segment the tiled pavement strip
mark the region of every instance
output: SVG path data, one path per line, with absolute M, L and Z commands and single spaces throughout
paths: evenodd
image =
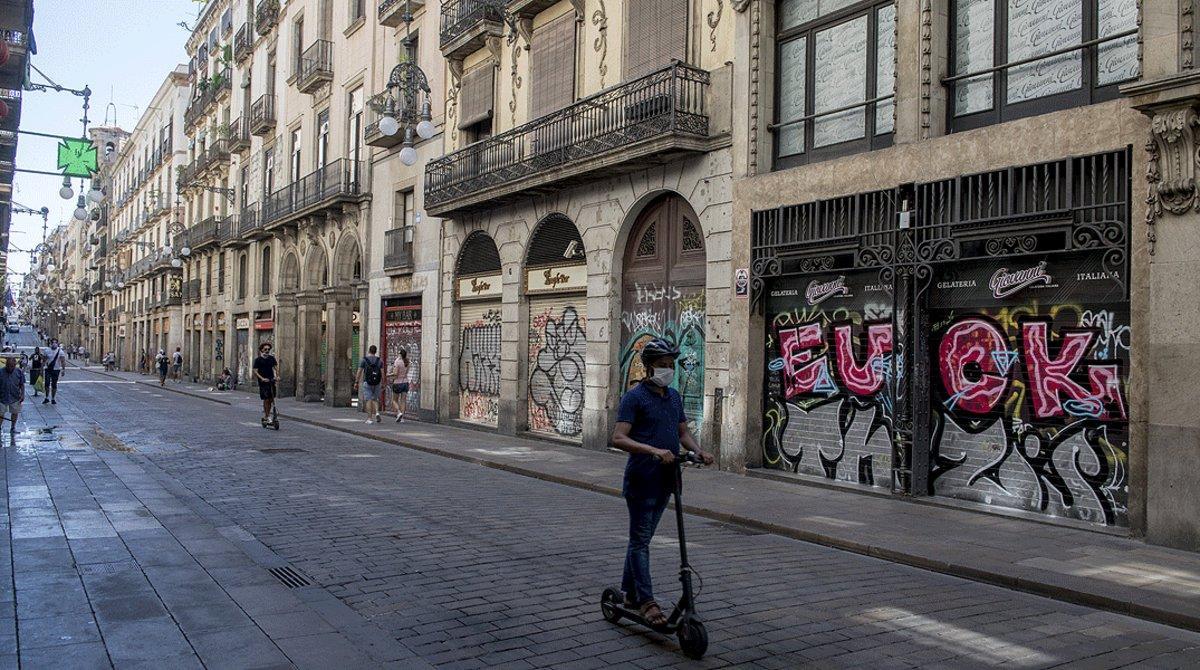
M 972 667 L 1005 665 L 1017 667 L 1193 667 L 1200 662 L 1200 634 L 913 568 L 695 516 L 688 519 L 693 561 L 706 582 L 699 603 L 713 640 L 708 657 L 698 663 L 680 657 L 672 641 L 600 620 L 595 598 L 619 573 L 625 523 L 623 506 L 610 496 L 490 469 L 287 420 L 281 433 L 259 429 L 250 397 L 227 393 L 228 407 L 86 372 L 72 375 L 58 406 L 37 406 L 26 418 L 30 426 L 54 425 L 62 443 L 46 445 L 30 434 L 5 451 L 17 624 L 3 630 L 4 652 L 20 648 L 23 667 L 105 667 L 141 655 L 151 667 L 178 667 L 197 654 L 208 667 L 256 667 L 248 647 L 225 642 L 217 630 L 256 640 L 266 662 L 305 664 L 312 667 L 373 667 L 392 655 L 395 667 L 414 667 L 416 659 L 399 657 L 409 649 L 431 663 L 451 667 Z M 388 432 L 466 457 L 529 468 L 560 466 L 587 486 L 610 486 L 621 462 L 614 457 L 437 426 L 390 424 Z M 688 502 L 741 498 L 744 482 L 764 509 L 791 491 L 793 510 L 805 509 L 807 488 L 724 473 L 689 471 Z M 655 544 L 655 578 L 663 599 L 673 594 L 674 528 L 668 519 Z M 288 591 L 260 566 L 288 562 L 320 586 Z M 359 413 L 286 403 L 284 411 L 351 427 Z M 857 496 L 858 512 L 842 517 L 818 507 L 821 516 L 889 531 L 871 516 L 876 499 Z M 1097 553 L 1116 538 L 1086 533 L 1073 557 Z M 911 515 L 963 514 L 994 524 L 1008 519 L 908 505 Z M 402 644 L 366 646 L 377 626 Z M 1032 537 L 1050 536 L 1049 528 L 1021 521 Z M 1009 557 L 1021 548 L 998 543 L 991 551 Z M 356 660 L 321 658 L 320 654 L 368 654 Z M 293 617 L 269 618 L 275 608 L 292 609 Z M 11 617 L 12 583 L 3 592 Z

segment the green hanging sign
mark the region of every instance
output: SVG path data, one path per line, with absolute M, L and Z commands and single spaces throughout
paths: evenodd
M 98 161 L 97 150 L 90 140 L 83 139 L 63 138 L 57 148 L 57 166 L 64 176 L 73 177 L 90 178 L 98 169 Z

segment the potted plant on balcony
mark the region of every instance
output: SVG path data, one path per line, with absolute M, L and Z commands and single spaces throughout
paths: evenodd
M 226 122 L 221 122 L 215 128 L 215 132 L 218 138 L 227 140 L 231 139 L 233 135 L 230 123 Z

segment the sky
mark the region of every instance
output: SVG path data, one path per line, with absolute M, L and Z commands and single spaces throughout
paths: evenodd
M 182 21 L 192 25 L 203 5 L 193 0 L 34 0 L 34 34 L 38 51 L 30 61 L 58 85 L 74 89 L 91 88 L 89 127 L 107 124 L 131 130 L 168 73 L 179 63 L 186 63 L 184 44 L 190 32 L 175 24 Z M 20 130 L 75 136 L 81 134 L 82 98 L 67 93 L 24 91 Z M 76 202 L 60 198 L 61 178 L 17 172 L 14 181 L 13 203 L 36 209 L 49 207 L 49 230 L 71 217 Z M 42 217 L 15 213 L 12 218 L 9 271 L 25 272 L 29 266 L 29 254 L 16 249 L 28 250 L 42 240 Z M 56 171 L 56 140 L 20 134 L 16 168 Z M 31 71 L 31 82 L 47 83 L 36 71 Z M 78 196 L 78 179 L 72 185 Z M 21 278 L 12 277 L 15 286 Z

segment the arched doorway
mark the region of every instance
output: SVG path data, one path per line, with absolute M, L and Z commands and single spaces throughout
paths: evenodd
M 476 231 L 470 235 L 464 243 L 456 265 L 456 297 L 459 313 L 459 345 L 457 371 L 458 392 L 458 415 L 460 419 L 492 426 L 498 425 L 500 384 L 502 281 L 501 264 L 498 250 L 492 238 L 482 231 Z
M 334 286 L 356 288 L 362 282 L 362 260 L 361 247 L 357 235 L 351 232 L 342 236 L 334 253 L 333 272 Z M 344 351 L 337 351 L 337 355 L 345 357 L 345 362 L 351 370 L 356 370 L 361 356 L 361 318 L 359 301 L 355 298 L 351 319 L 351 330 L 348 348 Z M 357 395 L 357 389 L 352 389 L 352 394 Z
M 583 241 L 574 223 L 562 214 L 551 214 L 540 221 L 531 237 L 526 257 L 525 291 L 528 301 L 528 427 L 530 431 L 576 440 L 582 440 L 583 429 L 587 304 L 587 268 Z
M 667 194 L 649 203 L 635 221 L 626 245 L 623 262 L 620 365 L 621 392 L 644 377 L 644 371 L 639 354 L 644 343 L 655 337 L 662 337 L 675 343 L 682 350 L 674 385 L 683 397 L 685 412 L 697 433 L 703 418 L 704 386 L 705 302 L 706 255 L 703 235 L 695 212 L 683 198 L 674 194 Z

